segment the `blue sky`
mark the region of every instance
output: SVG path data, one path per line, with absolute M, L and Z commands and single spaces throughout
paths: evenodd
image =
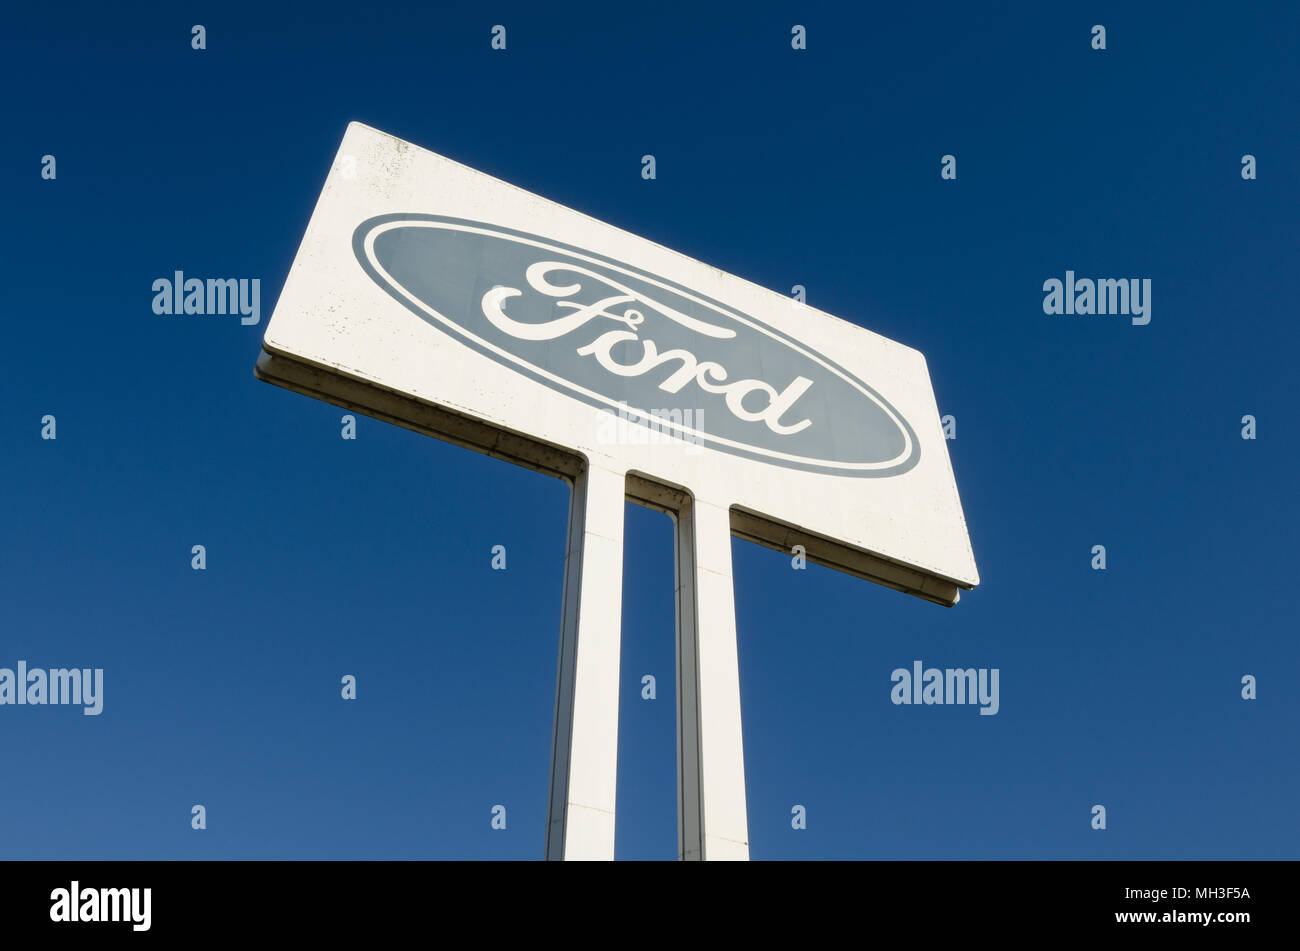
M 815 4 L 657 4 L 606 9 L 508 4 L 322 5 L 292 13 L 257 5 L 15 8 L 3 24 L 4 372 L 0 376 L 0 665 L 104 667 L 104 714 L 63 707 L 0 707 L 0 858 L 538 858 L 542 854 L 567 502 L 564 483 L 362 417 L 356 441 L 339 439 L 339 410 L 253 380 L 262 333 L 347 122 L 358 120 L 783 293 L 802 283 L 811 304 L 921 350 L 958 436 L 949 446 L 983 584 L 950 610 L 733 541 L 751 850 L 755 858 L 1296 858 L 1300 853 L 1295 552 L 1296 409 L 1297 13 L 1292 5 L 1010 4 L 870 10 Z M 630 506 L 624 606 L 618 857 L 672 858 L 676 849 L 671 538 L 667 517 Z M 263 322 L 153 315 L 151 282 L 178 269 L 195 276 L 260 278 Z M 890 671 L 914 662 L 1000 669 L 1001 711 L 890 704 Z M 1152 322 L 1043 315 L 1043 281 L 1065 273 L 1152 280 Z M 657 675 L 659 700 L 639 699 L 642 674 Z M 358 677 L 357 701 L 339 699 L 342 674 Z M 940 180 L 940 155 L 956 155 L 958 179 Z M 207 26 L 207 50 L 190 49 L 191 24 Z M 208 570 L 190 570 L 193 544 L 207 546 Z M 808 50 L 789 48 L 794 23 L 807 26 Z M 507 571 L 489 569 L 494 544 L 507 546 Z M 1240 698 L 1244 674 L 1258 677 L 1258 700 Z M 208 829 L 189 828 L 194 803 L 207 807 Z M 1240 439 L 1242 415 L 1257 417 L 1258 439 Z M 807 807 L 808 829 L 790 829 L 792 805 Z M 1094 544 L 1107 546 L 1107 571 L 1089 567 Z M 507 26 L 507 50 L 488 48 L 496 23 Z M 1107 830 L 1090 828 L 1092 805 L 1107 806 Z M 641 180 L 644 153 L 657 156 L 657 180 Z M 44 414 L 56 415 L 57 440 L 39 438 Z M 1089 47 L 1095 23 L 1107 26 L 1107 50 Z M 57 179 L 41 180 L 42 155 L 56 155 Z M 488 824 L 496 803 L 508 807 L 506 831 Z M 1258 180 L 1240 176 L 1245 153 L 1258 158 Z

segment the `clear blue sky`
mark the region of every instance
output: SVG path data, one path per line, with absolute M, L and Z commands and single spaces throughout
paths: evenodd
M 288 14 L 270 5 L 14 7 L 3 34 L 4 372 L 0 376 L 0 665 L 104 667 L 104 714 L 62 707 L 0 707 L 0 858 L 534 858 L 542 856 L 567 498 L 561 482 L 362 417 L 356 442 L 339 439 L 340 410 L 253 380 L 261 336 L 347 121 L 359 120 L 780 292 L 802 283 L 811 304 L 921 350 L 958 436 L 949 446 L 983 583 L 951 611 L 734 541 L 750 834 L 753 858 L 1296 858 L 1300 853 L 1296 586 L 1297 124 L 1295 5 L 994 4 L 990 5 L 632 4 L 593 14 L 565 6 L 502 3 L 396 7 L 323 3 Z M 618 834 L 619 857 L 668 858 L 676 851 L 671 540 L 666 516 L 629 510 Z M 261 278 L 263 322 L 153 315 L 151 283 L 179 269 L 191 276 Z M 1152 321 L 1044 316 L 1042 283 L 1065 273 L 1152 279 Z M 892 706 L 890 671 L 913 662 L 1000 669 L 1001 708 Z M 639 700 L 642 674 L 658 676 L 659 700 Z M 358 701 L 340 700 L 339 678 L 358 677 Z M 939 179 L 942 154 L 957 156 L 957 181 Z M 1241 180 L 1242 154 L 1257 156 L 1258 181 Z M 190 830 L 192 804 L 207 806 L 208 829 Z M 794 23 L 808 27 L 808 50 L 789 48 Z M 1258 417 L 1258 440 L 1240 439 L 1242 415 Z M 507 571 L 489 569 L 494 544 L 508 547 Z M 207 571 L 190 570 L 193 544 L 207 546 Z M 189 48 L 193 23 L 207 26 L 207 50 Z M 808 808 L 808 829 L 790 829 L 791 805 Z M 1092 24 L 1107 26 L 1107 50 L 1090 49 Z M 639 177 L 644 153 L 657 156 L 657 181 Z M 507 26 L 507 51 L 488 48 L 496 23 Z M 1089 568 L 1094 544 L 1107 546 L 1107 571 Z M 57 440 L 40 439 L 42 415 L 57 416 Z M 1258 677 L 1258 700 L 1240 698 L 1244 674 Z M 509 809 L 505 832 L 488 826 L 496 803 Z M 1109 810 L 1104 833 L 1089 828 L 1095 803 Z M 43 154 L 56 155 L 57 180 L 41 180 Z

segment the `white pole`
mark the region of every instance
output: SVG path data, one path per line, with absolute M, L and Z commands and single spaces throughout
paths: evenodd
M 624 513 L 626 473 L 591 464 L 574 482 L 569 519 L 546 850 L 547 860 L 611 860 L 614 856 Z M 677 649 L 678 797 L 679 857 L 685 860 L 748 860 L 749 854 L 729 512 L 727 506 L 690 498 L 675 515 Z
M 614 856 L 623 545 L 624 539 L 625 473 L 591 464 L 574 481 L 569 518 L 545 857 L 550 860 L 612 860 Z
M 727 507 L 692 498 L 676 516 L 677 632 L 678 790 L 679 857 L 684 860 L 748 860 L 749 853 L 729 511 Z

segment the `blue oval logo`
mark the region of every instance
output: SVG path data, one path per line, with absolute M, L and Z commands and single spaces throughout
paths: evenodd
M 423 319 L 491 359 L 582 402 L 722 451 L 796 469 L 856 477 L 890 477 L 909 470 L 919 461 L 920 447 L 910 424 L 878 392 L 827 358 L 768 326 L 675 283 L 605 257 L 530 234 L 470 220 L 420 214 L 390 214 L 367 219 L 353 232 L 353 250 L 362 268 L 388 294 Z

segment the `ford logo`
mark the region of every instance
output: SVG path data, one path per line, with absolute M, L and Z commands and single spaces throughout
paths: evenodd
M 919 460 L 919 445 L 912 427 L 882 395 L 829 359 L 757 320 L 731 310 L 690 289 L 600 255 L 523 232 L 469 220 L 422 214 L 388 214 L 365 220 L 353 233 L 353 250 L 362 268 L 384 291 L 421 318 L 485 356 L 552 389 L 596 407 L 644 420 L 666 405 L 696 411 L 672 417 L 676 434 L 721 451 L 795 469 L 858 477 L 887 477 L 909 471 Z

